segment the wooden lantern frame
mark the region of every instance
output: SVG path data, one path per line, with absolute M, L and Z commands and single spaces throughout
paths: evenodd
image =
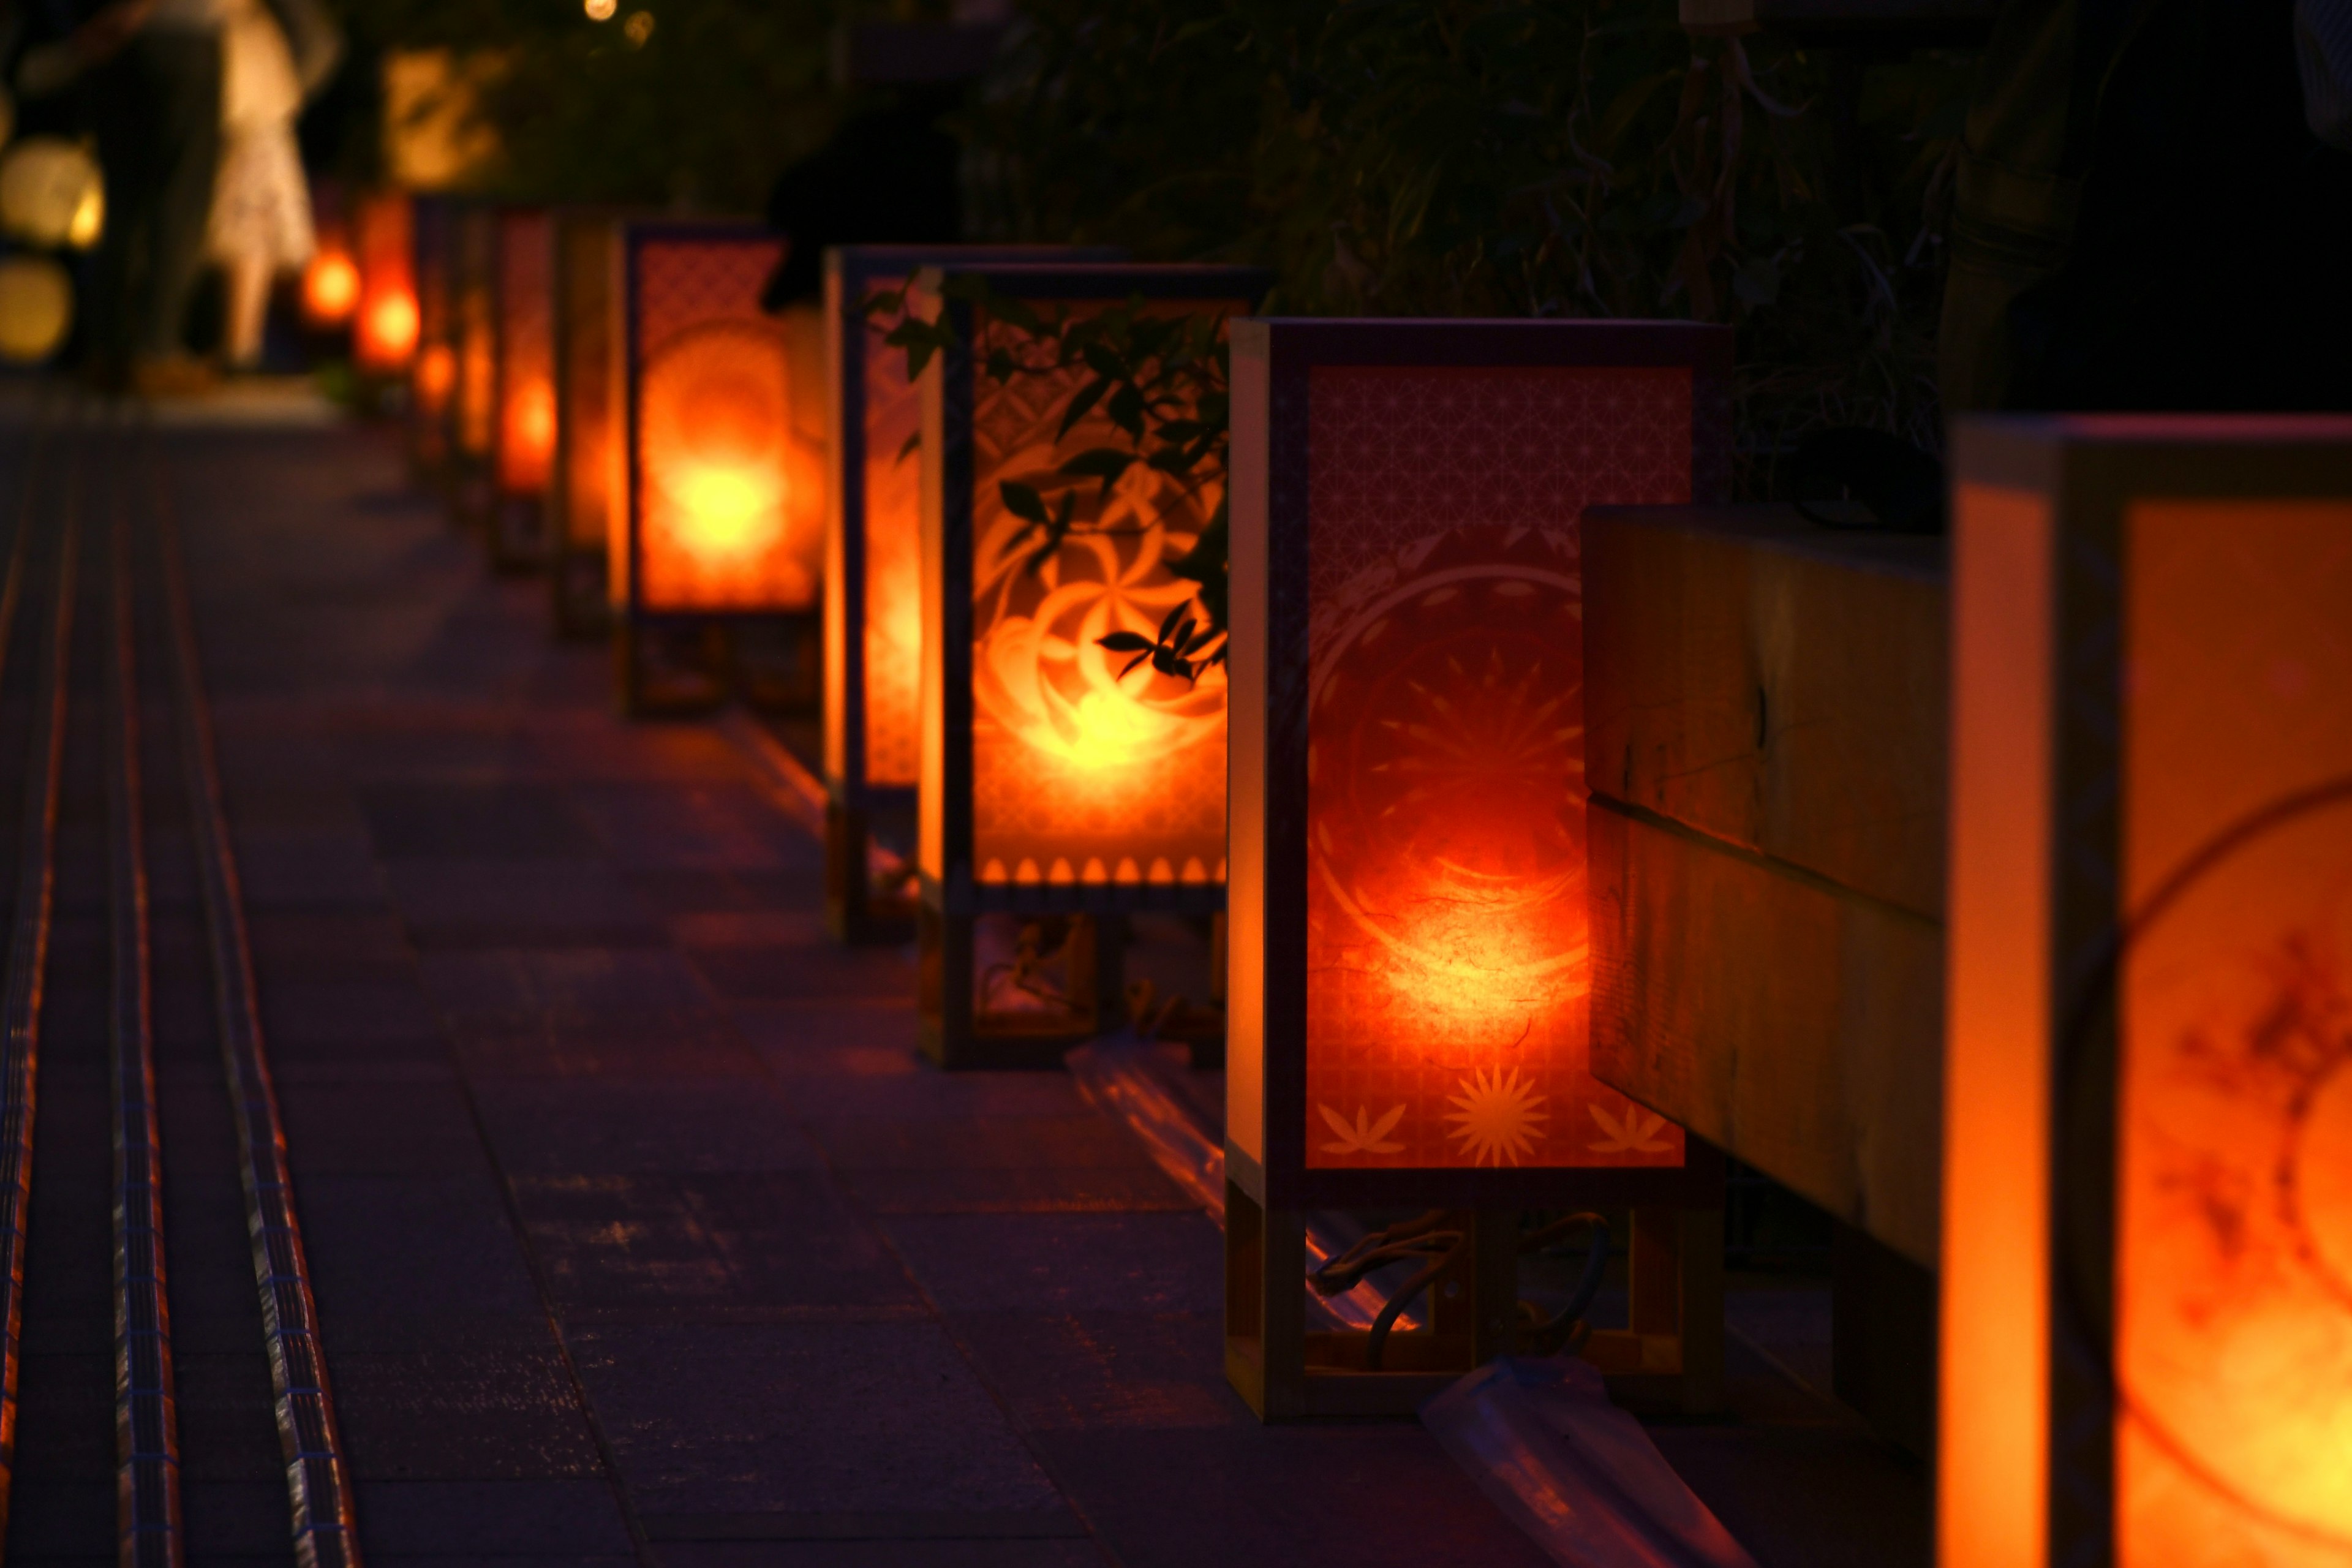
M 761 706 L 793 709 L 814 704 L 816 685 L 823 595 L 803 609 L 663 608 L 645 603 L 642 530 L 645 474 L 641 438 L 644 378 L 647 362 L 643 338 L 642 258 L 646 246 L 678 243 L 767 248 L 782 258 L 785 238 L 751 222 L 635 219 L 621 221 L 616 240 L 614 369 L 622 482 L 612 516 L 607 561 L 613 639 L 622 706 L 635 716 L 711 711 L 737 693 Z M 744 653 L 745 640 L 762 637 L 784 646 L 800 678 L 780 697 L 756 690 Z M 659 690 L 646 681 L 648 660 L 678 648 L 690 650 L 691 673 L 670 690 Z M 761 316 L 761 323 L 777 331 L 781 353 L 790 353 L 783 322 Z
M 407 375 L 422 335 L 422 317 L 415 272 L 415 197 L 404 191 L 386 189 L 365 193 L 353 204 L 351 252 L 359 269 L 360 290 L 350 326 L 353 368 L 375 391 Z M 371 322 L 384 300 L 404 297 L 417 314 L 418 334 L 404 355 L 386 356 L 380 353 Z
M 919 1038 L 925 1051 L 947 1068 L 1055 1067 L 1072 1046 L 1122 1023 L 1127 916 L 1155 913 L 1216 919 L 1225 907 L 1223 883 L 995 883 L 981 881 L 974 864 L 973 733 L 974 382 L 972 305 L 943 295 L 937 301 L 956 339 L 925 373 L 921 452 L 924 542 L 924 747 L 938 749 L 937 791 L 928 764 L 919 798 L 921 841 L 937 846 L 936 862 L 919 866 Z M 1003 265 L 944 268 L 936 278 L 982 277 L 1002 296 L 1046 306 L 1059 303 L 1116 305 L 1133 300 L 1228 308 L 1236 321 L 1263 297 L 1272 279 L 1257 268 L 1191 265 Z M 979 919 L 998 914 L 1070 921 L 1065 961 L 1076 1023 L 1014 1032 L 987 1029 L 973 1002 L 980 972 L 975 937 Z M 1218 1050 L 1221 1038 L 1195 1041 L 1195 1053 Z
M 1630 1327 L 1593 1332 L 1584 1348 L 1620 1395 L 1702 1411 L 1720 1405 L 1722 1374 L 1722 1158 L 1688 1136 L 1681 1166 L 1334 1168 L 1308 1164 L 1307 1021 L 1308 935 L 1310 428 L 1318 369 L 1475 370 L 1684 368 L 1691 374 L 1691 501 L 1720 503 L 1729 486 L 1731 339 L 1726 329 L 1662 322 L 1254 320 L 1234 328 L 1230 778 L 1231 847 L 1226 1268 L 1227 1377 L 1262 1418 L 1407 1413 L 1467 1370 L 1512 1347 L 1519 1209 L 1592 1208 L 1630 1210 Z M 1310 1329 L 1305 1314 L 1306 1216 L 1314 1211 L 1443 1208 L 1469 1242 L 1431 1289 L 1432 1333 L 1389 1338 L 1381 1370 L 1369 1368 L 1365 1333 Z
M 913 933 L 915 899 L 888 896 L 876 888 L 876 820 L 911 823 L 918 791 L 914 782 L 876 781 L 869 769 L 866 619 L 868 538 L 866 490 L 868 385 L 865 346 L 869 327 L 860 306 L 873 289 L 905 288 L 926 268 L 1009 263 L 1118 261 L 1125 252 L 1110 247 L 937 246 L 839 246 L 825 252 L 824 310 L 829 425 L 824 650 L 825 668 L 823 776 L 826 793 L 826 915 L 833 934 L 846 942 L 902 941 Z
M 437 491 L 446 489 L 454 447 L 455 377 L 437 407 L 430 406 L 422 385 L 436 350 L 446 353 L 454 368 L 454 300 L 457 205 L 452 197 L 421 194 L 412 199 L 413 271 L 419 315 L 418 342 L 408 370 L 407 447 L 411 474 L 420 485 Z
M 607 563 L 613 510 L 624 500 L 616 368 L 620 226 L 633 216 L 621 208 L 559 208 L 553 215 L 551 279 L 554 322 L 554 380 L 557 406 L 556 447 L 545 503 L 551 589 L 556 630 L 569 639 L 608 636 L 612 623 Z M 598 495 L 584 495 L 574 483 L 582 442 L 600 438 L 604 448 L 585 458 L 604 471 Z
M 2080 1561 L 2127 1565 L 2209 1562 L 2323 1562 L 2352 1546 L 2352 1516 L 2287 1522 L 2210 1465 L 2211 1447 L 2252 1439 L 2247 1412 L 2141 1387 L 2127 1359 L 2126 1325 L 2193 1315 L 2196 1330 L 2172 1354 L 2270 1388 L 2330 1375 L 2303 1353 L 2246 1362 L 2247 1333 L 2230 1320 L 2279 1290 L 2329 1302 L 2340 1356 L 2352 1295 L 2329 1271 L 2298 1194 L 2294 1150 L 2308 1132 L 2261 1120 L 2263 1100 L 2315 1049 L 2282 999 L 2332 977 L 2322 941 L 2288 979 L 2269 942 L 2291 900 L 2277 837 L 2352 803 L 2352 726 L 2340 719 L 2345 657 L 2336 597 L 2352 513 L 2352 417 L 2151 416 L 1964 416 L 1954 439 L 1951 832 L 1947 958 L 1937 1559 L 1947 1568 L 2032 1568 Z M 2194 1272 L 2195 1309 L 2130 1301 L 2133 1195 L 2170 1237 L 2210 1226 L 2209 1252 L 2247 1263 Z M 2134 1035 L 2132 1017 L 2167 1018 L 2160 992 L 2253 965 L 2266 977 L 2253 1021 L 2201 1009 L 2186 1033 Z M 2190 1142 L 2136 1181 L 2130 1163 L 2167 1142 L 2161 1089 L 2191 1080 L 2238 1117 L 2193 1120 L 2245 1153 L 2234 1167 Z M 2341 817 L 2325 837 L 2287 857 L 2340 876 Z M 2323 1086 L 2352 1079 L 2343 1058 L 2288 1099 L 2307 1116 Z M 2200 889 L 2219 885 L 2227 905 L 2184 916 Z M 2265 879 L 2221 883 L 2235 862 Z M 2273 528 L 2316 548 L 2287 552 Z
M 555 314 L 551 215 L 544 206 L 508 205 L 496 208 L 496 238 L 492 286 L 495 351 L 488 542 L 493 566 L 503 572 L 527 573 L 546 565 L 550 553 L 545 489 L 513 486 L 507 471 L 507 447 L 512 434 L 509 401 L 522 361 L 534 360 L 553 390 Z

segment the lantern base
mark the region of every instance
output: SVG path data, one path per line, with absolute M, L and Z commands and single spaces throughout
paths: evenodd
M 489 547 L 493 569 L 504 574 L 523 574 L 537 572 L 549 564 L 550 543 L 543 497 L 501 492 L 495 496 L 490 515 Z
M 490 533 L 496 502 L 491 477 L 482 458 L 459 452 L 446 468 L 446 496 L 452 523 L 462 531 L 487 539 Z
M 550 576 L 557 635 L 568 639 L 586 640 L 609 636 L 612 625 L 606 552 L 602 547 L 565 542 L 558 544 L 551 557 Z
M 837 940 L 853 944 L 901 944 L 914 936 L 916 926 L 913 867 L 876 842 L 871 820 L 877 808 L 853 805 L 835 796 L 828 799 L 826 809 L 826 917 L 829 930 Z M 912 800 L 885 802 L 878 808 L 887 815 L 911 816 Z
M 1374 1369 L 1369 1332 L 1308 1329 L 1305 1213 L 1263 1207 L 1238 1182 L 1226 1181 L 1226 1369 L 1229 1382 L 1263 1421 L 1413 1415 L 1427 1399 L 1476 1367 L 1507 1353 L 1542 1353 L 1544 1347 L 1522 1344 L 1517 1297 L 1519 1217 L 1517 1208 L 1450 1211 L 1442 1228 L 1463 1230 L 1471 1241 L 1406 1309 L 1427 1319 L 1425 1330 L 1388 1334 Z M 1643 1205 L 1633 1209 L 1627 1263 L 1629 1327 L 1591 1331 L 1578 1352 L 1602 1371 L 1613 1400 L 1634 1410 L 1706 1415 L 1723 1408 L 1723 1283 L 1721 1210 Z
M 707 614 L 643 611 L 617 616 L 613 629 L 622 709 L 632 717 L 691 716 L 715 710 L 734 696 L 763 712 L 784 715 L 805 714 L 814 708 L 820 688 L 818 617 L 812 614 Z

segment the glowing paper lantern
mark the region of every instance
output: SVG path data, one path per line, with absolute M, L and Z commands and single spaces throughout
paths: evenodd
M 302 284 L 302 303 L 305 319 L 314 325 L 326 327 L 338 326 L 352 319 L 362 289 L 359 270 L 346 248 L 338 246 L 332 248 L 321 247 L 306 266 Z
M 1947 1005 L 1938 1560 L 1947 1568 L 2106 1563 L 2120 1568 L 2320 1568 L 2352 1561 L 2352 645 L 2345 636 L 2352 558 L 2352 418 L 2147 416 L 1969 420 L 1957 431 L 1953 572 L 1953 755 Z
M 913 912 L 897 858 L 877 851 L 871 828 L 877 818 L 911 820 L 918 774 L 920 660 L 920 463 L 911 446 L 920 432 L 920 390 L 907 375 L 905 352 L 887 344 L 887 319 L 868 319 L 861 305 L 871 295 L 902 289 L 923 267 L 1010 262 L 1117 260 L 1120 253 L 1108 249 L 892 246 L 841 247 L 827 251 L 824 330 L 830 428 L 824 613 L 824 774 L 828 792 L 827 911 L 835 933 L 851 941 L 898 932 Z M 877 889 L 877 865 L 887 884 Z
M 365 374 L 391 377 L 408 370 L 421 334 L 421 318 L 415 278 L 415 240 L 410 196 L 400 191 L 373 192 L 360 202 L 356 212 L 355 246 L 358 270 L 353 350 L 356 365 Z
M 557 444 L 557 406 L 554 380 L 553 230 L 550 215 L 542 208 L 509 207 L 498 213 L 495 276 L 496 375 L 491 552 L 495 564 L 509 571 L 536 568 L 546 562 L 549 552 L 545 499 Z
M 783 251 L 781 238 L 750 226 L 632 222 L 622 231 L 623 383 L 626 420 L 627 506 L 615 511 L 610 565 L 625 703 L 635 711 L 708 705 L 725 695 L 727 672 L 764 633 L 784 640 L 813 668 L 823 554 L 823 455 L 807 431 L 816 411 L 794 407 L 815 390 L 793 384 L 792 342 L 784 325 L 761 311 L 760 292 Z
M 1614 1375 L 1647 1374 L 1685 1405 L 1711 1404 L 1720 1383 L 1720 1163 L 1664 1118 L 1601 1084 L 1590 1072 L 1579 513 L 1587 504 L 1718 501 L 1727 486 L 1729 340 L 1723 329 L 1643 322 L 1324 322 L 1280 320 L 1238 323 L 1233 343 L 1231 905 L 1228 982 L 1228 1371 L 1266 1417 L 1413 1406 L 1438 1384 L 1507 1345 L 1508 1292 L 1371 1366 L 1364 1335 L 1306 1333 L 1299 1321 L 1300 1215 L 1317 1208 L 1636 1205 L 1632 1328 L 1594 1335 L 1585 1352 Z M 1513 1267 L 1507 1253 L 1473 1267 L 1481 1280 Z
M 64 341 L 72 324 L 74 299 L 71 279 L 62 265 L 48 257 L 15 256 L 0 258 L 0 357 L 16 363 L 37 363 L 48 358 Z
M 444 196 L 415 196 L 412 216 L 414 267 L 418 320 L 417 348 L 410 367 L 409 446 L 412 468 L 420 481 L 436 487 L 445 480 L 453 455 L 452 428 L 457 378 L 455 310 L 457 212 L 455 202 Z
M 563 636 L 600 636 L 609 629 L 606 543 L 614 521 L 614 499 L 619 492 L 621 457 L 614 392 L 615 300 L 620 213 L 573 209 L 555 215 L 553 241 L 555 452 L 549 480 L 547 510 L 556 624 Z
M 87 249 L 96 245 L 102 233 L 106 217 L 102 174 L 92 153 L 81 143 L 56 136 L 34 136 L 14 142 L 0 157 L 0 228 L 35 246 Z
M 1041 557 L 1039 534 L 1008 508 L 1003 484 L 1044 480 L 1062 461 L 1118 439 L 1099 405 L 1062 435 L 1063 416 L 1091 376 L 1084 367 L 1002 380 L 989 368 L 992 355 L 1034 356 L 1034 341 L 1011 321 L 956 295 L 960 279 L 979 280 L 1043 315 L 1098 313 L 1134 300 L 1154 313 L 1223 321 L 1244 313 L 1265 289 L 1264 275 L 1238 268 L 1096 266 L 955 267 L 923 310 L 944 310 L 956 342 L 924 375 L 921 458 L 923 664 L 918 824 L 922 1040 L 950 1067 L 1039 1062 L 1121 1018 L 1126 916 L 1138 910 L 1208 919 L 1223 906 L 1224 673 L 1210 667 L 1193 683 L 1150 670 L 1119 678 L 1129 657 L 1100 648 L 1095 638 L 1116 630 L 1153 631 L 1194 589 L 1171 569 L 1210 521 L 1224 484 L 1221 471 L 1192 493 L 1139 464 L 1108 497 L 1072 492 L 1080 525 Z
M 453 516 L 461 526 L 487 530 L 492 510 L 493 465 L 498 431 L 498 331 L 497 310 L 498 209 L 483 203 L 460 205 L 457 213 L 452 302 L 452 345 L 456 369 L 451 408 L 452 460 L 448 489 Z

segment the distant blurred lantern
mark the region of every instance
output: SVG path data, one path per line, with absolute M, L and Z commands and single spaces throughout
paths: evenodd
M 358 204 L 354 226 L 358 270 L 354 354 L 359 370 L 367 374 L 394 377 L 406 371 L 418 344 L 421 322 L 416 289 L 411 199 L 404 192 L 389 191 L 370 194 Z
M 1483 1226 L 1475 1211 L 1633 1205 L 1631 1327 L 1591 1334 L 1583 1352 L 1609 1373 L 1696 1409 L 1720 1400 L 1721 1161 L 1676 1127 L 1591 1076 L 1579 513 L 1587 504 L 1720 502 L 1728 486 L 1730 337 L 1725 329 L 1656 322 L 1272 321 L 1237 323 L 1233 341 L 1231 910 L 1228 981 L 1228 1372 L 1262 1417 L 1411 1410 L 1439 1385 L 1510 1345 L 1516 1227 Z M 1464 1238 L 1428 1334 L 1307 1333 L 1299 1311 L 1307 1210 L 1443 1207 L 1460 1210 L 1443 1228 Z
M 600 22 L 611 20 L 617 11 L 617 0 L 583 0 L 583 7 L 588 19 Z
M 303 315 L 314 326 L 330 327 L 341 325 L 352 318 L 361 292 L 360 271 L 346 249 L 322 247 L 315 253 L 304 271 L 302 291 Z
M 492 510 L 493 464 L 498 428 L 498 342 L 496 309 L 499 210 L 487 203 L 469 202 L 457 208 L 453 300 L 455 363 L 452 417 L 453 452 L 447 489 L 453 518 L 461 527 L 488 532 Z
M 454 305 L 457 208 L 451 198 L 421 195 L 413 198 L 412 217 L 414 268 L 418 321 L 417 349 L 410 368 L 411 404 L 409 427 L 411 466 L 419 481 L 436 488 L 446 482 L 453 448 L 452 426 L 457 375 Z
M 814 687 L 824 515 L 822 441 L 807 432 L 818 411 L 795 408 L 791 335 L 760 309 L 760 290 L 783 251 L 780 237 L 749 226 L 634 221 L 623 226 L 623 381 L 627 403 L 627 507 L 614 510 L 610 563 L 625 703 L 635 712 L 704 707 L 724 699 L 730 673 L 772 690 Z M 770 674 L 762 658 L 777 649 L 783 674 Z
M 49 257 L 20 256 L 0 258 L 0 357 L 16 363 L 35 363 L 47 360 L 63 342 L 72 324 L 74 298 L 71 279 L 63 266 Z
M 546 563 L 549 553 L 545 496 L 557 443 L 557 411 L 554 384 L 553 226 L 545 208 L 509 207 L 498 213 L 495 289 L 497 420 L 491 542 L 493 563 L 508 570 L 535 569 Z
M 599 636 L 610 631 L 606 557 L 622 461 L 614 406 L 614 314 L 620 214 L 575 208 L 555 215 L 553 245 L 555 448 L 547 500 L 556 624 L 565 637 Z
M 1122 254 L 1108 248 L 894 247 L 838 247 L 826 253 L 824 320 L 825 380 L 831 414 L 824 609 L 824 770 L 828 793 L 827 912 L 835 933 L 849 941 L 898 936 L 914 919 L 907 865 L 874 842 L 877 818 L 911 828 L 919 765 L 920 653 L 920 465 L 915 450 L 922 418 L 919 388 L 906 377 L 906 353 L 885 342 L 889 322 L 861 309 L 867 297 L 901 290 L 924 266 L 994 262 L 1112 261 Z
M 57 136 L 33 136 L 13 143 L 0 156 L 0 225 L 9 235 L 37 246 L 87 249 L 98 244 L 106 217 L 102 175 L 94 155 L 82 144 Z
M 1955 434 L 1952 828 L 1948 942 L 1938 1553 L 1943 1568 L 2035 1568 L 2080 1562 L 2134 1568 L 2335 1568 L 2352 1560 L 2352 418 L 2106 417 L 1967 419 Z
M 1001 374 L 998 368 L 1055 359 L 1019 319 L 1088 321 L 1136 300 L 1144 320 L 1208 324 L 1213 342 L 1264 293 L 1265 275 L 1231 267 L 961 266 L 927 274 L 922 314 L 943 310 L 955 344 L 924 373 L 921 451 L 922 676 L 918 830 L 923 1047 L 948 1067 L 1034 1064 L 1123 1021 L 1129 913 L 1210 919 L 1223 908 L 1225 677 L 1222 668 L 1202 668 L 1196 679 L 1129 668 L 1134 657 L 1098 646 L 1106 634 L 1150 634 L 1192 598 L 1194 586 L 1171 570 L 1212 521 L 1224 490 L 1222 467 L 1188 487 L 1139 462 L 1112 488 L 1056 472 L 1068 459 L 1122 442 L 1100 402 L 1061 429 L 1093 374 L 1084 366 Z M 1040 489 L 1069 525 L 1056 542 L 1013 504 Z M 970 297 L 982 283 L 1006 305 L 990 308 Z

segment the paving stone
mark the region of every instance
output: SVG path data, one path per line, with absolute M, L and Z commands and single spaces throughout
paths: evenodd
M 821 918 L 822 893 L 804 869 L 773 870 L 699 868 L 659 867 L 632 868 L 625 874 L 627 881 L 649 908 L 671 917 L 707 912 L 775 910 L 793 913 L 804 918 Z
M 1199 1206 L 1153 1168 L 1072 1169 L 1066 1168 L 982 1169 L 946 1168 L 862 1170 L 842 1173 L 842 1184 L 867 1212 L 881 1215 L 1075 1213 L 1198 1212 Z
M 927 1322 L 753 1326 L 595 1327 L 577 1338 L 581 1369 L 641 1510 L 647 1514 L 796 1513 L 1064 1514 L 1053 1487 L 940 1329 Z
M 982 1377 L 1003 1394 L 1010 1415 L 1024 1431 L 1066 1431 L 1118 1428 L 1166 1429 L 1255 1426 L 1257 1420 L 1224 1379 L 1223 1312 L 1093 1311 L 1055 1315 L 1015 1311 L 959 1315 L 955 1331 Z
M 785 1073 L 783 1068 L 809 1065 L 796 1047 L 772 1045 L 764 1058 L 776 1068 L 782 1092 L 796 1113 L 813 1123 L 870 1118 L 887 1121 L 958 1117 L 983 1122 L 999 1118 L 1039 1118 L 1092 1114 L 1066 1073 L 941 1071 L 907 1047 L 890 1047 L 879 1070 L 864 1072 L 816 1070 Z
M 890 1002 L 909 994 L 915 983 L 914 963 L 906 954 L 888 949 L 829 950 L 813 945 L 729 945 L 691 949 L 694 965 L 717 994 L 730 1001 L 754 1002 L 869 999 Z
M 489 1168 L 479 1132 L 460 1086 L 445 1079 L 432 1082 L 376 1081 L 356 1084 L 280 1079 L 277 1090 L 289 1152 L 304 1179 L 313 1173 L 352 1175 L 425 1176 L 488 1175 Z
M 759 1078 L 760 1061 L 744 1045 L 727 1014 L 707 1009 L 642 1012 L 614 1010 L 596 1013 L 565 1010 L 532 1013 L 453 1016 L 443 1020 L 450 1048 L 471 1079 L 600 1076 L 663 1079 Z
M 507 1220 L 503 1199 L 488 1176 L 429 1178 L 345 1175 L 305 1171 L 298 1162 L 295 1168 L 305 1239 L 323 1325 L 330 1337 L 341 1310 L 363 1316 L 396 1300 L 405 1310 L 526 1317 L 538 1310 L 538 1297 Z
M 379 858 L 388 860 L 462 858 L 488 863 L 519 859 L 578 858 L 593 855 L 596 847 L 584 824 L 574 815 L 565 791 L 557 786 L 504 782 L 492 784 L 440 783 L 374 784 L 360 788 L 358 798 Z
M 1222 1243 L 1215 1226 L 1202 1214 L 896 1215 L 882 1224 L 925 1291 L 950 1316 L 977 1312 L 1215 1311 L 1223 1310 Z
M 404 976 L 392 979 L 364 980 L 282 979 L 260 990 L 262 1023 L 271 1045 L 288 1049 L 419 1037 L 433 1033 L 433 1015 L 414 978 Z
M 822 851 L 813 839 L 776 811 L 761 790 L 748 782 L 709 782 L 683 784 L 589 784 L 573 788 L 572 801 L 614 865 L 631 868 L 822 869 Z
M 365 835 L 334 828 L 239 828 L 234 836 L 240 889 L 249 909 L 381 906 L 387 888 Z
M 707 1008 L 714 999 L 682 955 L 657 948 L 609 950 L 578 948 L 541 952 L 524 949 L 439 952 L 424 954 L 417 964 L 426 994 L 442 1013 L 644 1012 Z
M 616 1497 L 604 1482 L 585 1480 L 404 1481 L 361 1479 L 354 1486 L 362 1547 L 371 1560 L 427 1555 L 437 1560 L 519 1556 L 565 1561 L 591 1555 L 635 1556 Z
M 201 1479 L 183 1472 L 183 1519 L 191 1564 L 236 1559 L 257 1563 L 292 1561 L 289 1500 L 282 1472 L 265 1479 L 219 1480 Z
M 274 1395 L 257 1306 L 226 1335 L 190 1335 L 184 1323 L 174 1316 L 174 1360 L 183 1474 L 187 1480 L 225 1483 L 268 1479 L 276 1481 L 275 1527 L 281 1532 L 288 1529 L 282 1453 L 274 1412 Z
M 328 1342 L 339 1419 L 354 1470 L 373 1479 L 446 1480 L 599 1479 L 602 1464 L 567 1368 L 554 1347 L 482 1346 L 460 1342 L 404 1352 L 353 1352 L 340 1333 Z
M 486 1080 L 476 1088 L 477 1100 L 501 1168 L 514 1175 L 578 1175 L 815 1170 L 824 1163 L 819 1149 L 786 1116 L 783 1105 L 767 1086 L 728 1079 L 673 1081 L 581 1079 L 557 1081 Z
M 1766 1441 L 1757 1430 L 1714 1426 L 1660 1426 L 1650 1433 L 1664 1456 L 1735 1536 L 1750 1549 L 1763 1568 L 1875 1568 L 1882 1564 L 1927 1565 L 1932 1562 L 1932 1486 L 1921 1465 L 1861 1430 L 1771 1428 Z
M 1098 1568 L 1111 1561 L 1094 1542 L 1076 1540 L 869 1540 L 866 1541 L 733 1542 L 665 1544 L 660 1553 L 666 1568 Z
M 260 987 L 266 998 L 285 984 L 301 982 L 389 983 L 415 979 L 415 961 L 400 919 L 387 909 L 307 911 L 298 914 L 277 911 L 249 915 L 247 922 Z
M 1133 1139 L 1106 1119 L 1082 1108 L 1076 1114 L 975 1117 L 811 1118 L 808 1128 L 833 1163 L 844 1171 L 1041 1168 L 1075 1171 L 1149 1168 L 1149 1160 Z

